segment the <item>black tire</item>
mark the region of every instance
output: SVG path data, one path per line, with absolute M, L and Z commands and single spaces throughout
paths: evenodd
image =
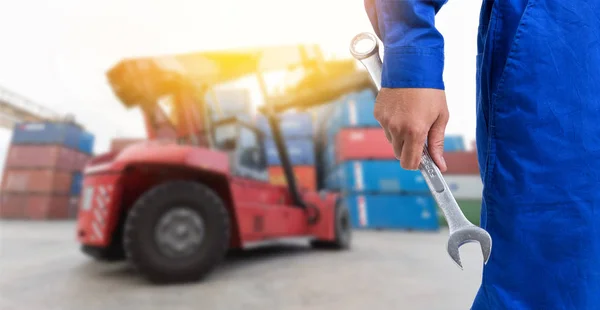
M 134 267 L 143 275 L 154 283 L 176 283 L 191 282 L 200 280 L 213 270 L 223 259 L 229 246 L 230 228 L 229 215 L 223 202 L 216 193 L 206 186 L 195 182 L 179 181 L 171 181 L 157 186 L 144 193 L 136 202 L 129 213 L 125 225 L 124 246 L 127 257 Z M 204 235 L 197 249 L 185 257 L 170 258 L 162 252 L 155 237 L 155 228 L 161 216 L 181 205 L 200 216 L 204 225 Z
M 112 245 L 106 248 L 97 247 L 86 245 L 81 245 L 81 251 L 85 254 L 94 259 L 101 262 L 116 262 L 125 260 L 126 257 L 122 246 L 116 247 Z
M 350 214 L 347 206 L 340 201 L 336 204 L 335 215 L 335 239 L 332 241 L 315 240 L 311 241 L 311 246 L 315 248 L 322 249 L 347 250 L 351 247 L 352 235 L 352 230 L 350 220 Z

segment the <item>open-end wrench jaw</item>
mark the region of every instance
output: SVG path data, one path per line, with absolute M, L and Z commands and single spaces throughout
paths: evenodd
M 462 264 L 460 258 L 459 249 L 461 245 L 471 242 L 478 242 L 481 247 L 485 265 L 488 261 L 491 253 L 492 240 L 489 234 L 483 229 L 474 225 L 466 219 L 445 181 L 443 176 L 439 169 L 432 159 L 427 150 L 426 145 L 423 152 L 419 169 L 424 177 L 433 197 L 440 208 L 443 212 L 449 227 L 449 238 L 447 246 L 448 253 L 457 265 L 462 269 Z M 370 33 L 360 33 L 353 38 L 350 45 L 350 52 L 354 58 L 360 61 L 367 70 L 373 82 L 379 91 L 381 87 L 382 63 L 379 53 L 378 41 L 376 36 Z
M 463 244 L 475 242 L 479 243 L 481 248 L 484 264 L 487 264 L 491 253 L 492 241 L 491 236 L 483 229 L 474 225 L 469 225 L 450 233 L 447 245 L 447 250 L 449 255 L 458 266 L 463 269 L 460 257 L 459 249 Z

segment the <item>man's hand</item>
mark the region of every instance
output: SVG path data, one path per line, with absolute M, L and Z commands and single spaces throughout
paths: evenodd
M 446 164 L 443 158 L 443 152 L 445 129 L 449 118 L 449 114 L 444 91 L 437 89 L 415 88 L 381 88 L 376 100 L 374 115 L 385 131 L 387 139 L 393 146 L 396 157 L 404 169 L 417 170 L 420 163 L 423 150 L 426 140 L 428 143 L 428 149 L 432 158 L 443 173 L 446 169 Z

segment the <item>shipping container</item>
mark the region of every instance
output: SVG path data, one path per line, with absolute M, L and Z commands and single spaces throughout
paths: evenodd
M 325 175 L 325 188 L 328 190 L 335 191 L 339 191 L 341 188 L 342 180 L 340 174 L 340 170 L 334 170 L 328 174 Z
M 314 133 L 312 115 L 308 112 L 287 112 L 289 113 L 284 113 L 279 116 L 279 124 L 282 136 L 288 138 L 313 137 Z M 271 136 L 271 129 L 266 117 L 261 115 L 262 116 L 257 117 L 257 127 L 268 136 Z
M 12 144 L 56 144 L 65 146 L 74 149 L 79 149 L 81 133 L 82 132 L 81 128 L 74 124 L 68 123 L 35 122 L 34 122 L 19 123 L 13 128 Z
M 371 90 L 367 89 L 360 92 L 347 95 L 341 101 L 335 108 L 330 121 L 330 128 L 337 130 L 349 127 L 380 127 L 379 122 L 374 118 L 375 95 Z
M 334 101 L 329 103 L 321 105 L 316 106 L 309 109 L 308 111 L 312 116 L 313 122 L 313 128 L 316 135 L 320 135 L 321 131 L 325 128 L 324 124 L 326 120 L 330 118 L 335 108 L 339 101 Z
M 5 219 L 23 219 L 25 216 L 26 200 L 26 196 L 21 194 L 14 194 L 0 193 L 0 218 Z
M 459 152 L 466 151 L 465 142 L 463 136 L 457 135 L 446 135 L 444 141 L 444 152 Z
M 111 141 L 110 147 L 110 151 L 112 152 L 114 151 L 119 152 L 131 145 L 142 142 L 147 141 L 146 139 L 138 138 L 116 138 Z
M 93 153 L 95 138 L 91 133 L 85 132 L 81 132 L 80 138 L 79 139 L 78 150 L 86 154 L 91 154 Z
M 4 172 L 4 176 L 2 184 L 2 191 L 12 193 L 43 193 L 64 194 L 68 194 L 71 188 L 72 174 L 71 172 L 47 169 L 6 169 Z
M 345 128 L 340 131 L 336 139 L 336 157 L 338 163 L 349 160 L 376 159 L 395 159 L 394 152 L 384 133 L 383 129 L 379 128 Z
M 65 219 L 69 218 L 69 201 L 70 197 L 66 195 L 28 195 L 26 199 L 27 199 L 25 214 L 25 218 L 33 220 L 61 219 Z
M 66 195 L 38 194 L 8 193 L 3 193 L 1 198 L 0 213 L 1 217 L 7 219 L 20 219 L 37 220 L 60 219 L 69 219 L 69 203 L 70 197 Z
M 445 172 L 444 177 L 453 195 L 456 199 L 481 200 L 483 191 L 483 184 L 481 178 L 479 174 L 475 175 L 449 175 Z
M 83 174 L 80 172 L 76 172 L 74 173 L 73 173 L 71 185 L 70 190 L 70 195 L 75 196 L 80 195 L 82 189 L 83 179 Z
M 285 139 L 285 143 L 290 161 L 291 164 L 295 166 L 300 165 L 315 165 L 315 147 L 312 139 L 307 138 L 301 139 L 290 139 Z M 281 165 L 278 152 L 275 144 L 273 140 L 269 139 L 265 141 L 265 147 L 267 158 L 267 164 L 270 166 L 277 166 Z
M 314 166 L 294 166 L 293 170 L 296 180 L 296 185 L 301 188 L 304 188 L 310 190 L 316 190 L 316 170 Z M 287 181 L 282 167 L 280 166 L 272 166 L 268 168 L 269 175 L 269 179 L 271 184 L 280 185 L 287 185 Z
M 92 156 L 84 153 L 78 153 L 77 155 L 75 167 L 76 167 L 75 171 L 80 171 L 84 170 L 85 166 L 86 166 L 88 161 L 92 158 Z
M 397 160 L 387 160 L 383 161 L 375 160 L 369 161 L 353 161 L 345 162 L 338 167 L 341 172 L 342 191 L 353 192 L 376 193 L 397 193 L 401 192 L 410 193 L 428 193 L 429 191 L 427 184 L 420 171 L 406 170 L 402 168 Z
M 479 175 L 480 171 L 479 170 L 478 161 L 476 152 L 445 152 L 443 155 L 447 165 L 447 170 L 445 173 L 449 175 L 455 174 L 456 175 Z
M 82 166 L 82 160 L 88 156 L 74 149 L 70 149 L 59 145 L 17 145 L 10 146 L 6 159 L 5 168 L 26 168 L 30 169 L 39 168 L 46 168 L 58 170 L 73 171 L 81 170 Z
M 323 167 L 326 173 L 328 173 L 335 169 L 337 165 L 336 157 L 335 146 L 334 144 L 328 144 L 325 148 L 324 152 L 321 153 L 322 159 Z
M 432 197 L 427 195 L 373 194 L 369 195 L 355 194 L 344 195 L 344 200 L 350 211 L 350 216 L 353 227 L 357 228 L 380 229 L 398 229 L 435 231 L 439 229 L 439 224 L 436 209 L 436 205 Z

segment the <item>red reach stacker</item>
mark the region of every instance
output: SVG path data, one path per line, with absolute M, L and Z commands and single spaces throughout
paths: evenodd
M 277 115 L 288 109 L 302 109 L 329 101 L 349 92 L 372 86 L 366 72 L 358 71 L 353 60 L 323 61 L 316 52 L 309 56 L 310 46 L 288 46 L 223 52 L 213 52 L 167 57 L 128 59 L 122 61 L 108 71 L 107 76 L 115 94 L 126 107 L 137 107 L 143 112 L 149 141 L 132 145 L 121 151 L 103 154 L 92 159 L 85 168 L 84 185 L 78 218 L 77 233 L 83 252 L 101 261 L 127 260 L 150 281 L 158 283 L 199 281 L 220 263 L 228 250 L 248 248 L 288 238 L 306 237 L 315 248 L 349 249 L 351 238 L 349 213 L 336 193 L 310 191 L 297 187 L 280 129 Z M 211 122 L 203 99 L 213 86 L 246 76 L 256 76 L 266 101 L 260 112 L 267 116 L 287 181 L 287 186 L 271 185 L 268 181 L 265 151 L 261 142 L 266 136 L 250 123 L 235 117 Z M 268 98 L 263 76 L 264 71 L 302 69 L 303 78 L 281 96 Z M 225 137 L 215 133 L 224 128 L 231 134 Z

